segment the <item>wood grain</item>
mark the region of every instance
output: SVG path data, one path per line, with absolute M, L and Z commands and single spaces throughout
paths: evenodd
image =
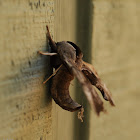
M 0 139 L 17 140 L 23 140 L 52 139 L 52 104 L 49 91 L 49 86 L 45 87 L 42 83 L 43 79 L 48 72 L 49 75 L 49 59 L 46 57 L 42 57 L 36 53 L 39 50 L 47 50 L 48 48 L 46 41 L 46 26 L 47 24 L 50 28 L 51 33 L 53 33 L 54 25 L 54 0 L 40 0 L 36 1 L 32 0 L 28 1 L 28 0 L 23 1 L 15 0 L 8 0 L 6 1 L 1 1 L 0 4 L 0 125 Z

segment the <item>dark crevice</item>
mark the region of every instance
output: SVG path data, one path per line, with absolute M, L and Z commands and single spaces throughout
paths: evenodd
M 77 41 L 76 44 L 80 47 L 82 51 L 84 56 L 84 60 L 87 62 L 89 62 L 91 61 L 91 57 L 92 39 L 92 32 L 93 24 L 92 26 L 93 16 L 93 1 L 91 0 L 77 0 L 77 14 L 76 19 L 77 23 L 76 28 L 77 26 L 76 37 L 77 37 L 76 40 Z M 77 112 L 75 116 L 74 127 L 74 133 L 73 140 L 88 140 L 89 138 L 89 131 L 90 123 L 89 125 L 90 115 L 90 109 L 91 109 L 84 94 L 81 89 L 78 83 L 76 85 L 75 93 L 78 93 L 74 96 L 76 96 L 76 101 L 81 104 L 84 108 L 84 119 L 83 117 L 84 122 L 82 124 L 77 118 Z

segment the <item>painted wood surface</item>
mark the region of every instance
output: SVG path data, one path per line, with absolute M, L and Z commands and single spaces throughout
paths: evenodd
M 49 73 L 49 59 L 46 57 L 42 57 L 36 53 L 39 50 L 48 50 L 47 42 L 45 33 L 46 31 L 45 25 L 48 24 L 52 34 L 54 27 L 54 0 L 37 0 L 39 1 L 29 0 L 31 1 L 25 0 L 20 1 L 18 0 L 7 0 L 5 1 L 0 1 L 0 140 L 23 140 L 52 139 L 52 104 L 49 91 L 49 87 L 42 84 L 42 82 L 46 74 Z
M 139 56 L 140 48 L 140 34 L 139 30 L 140 26 L 140 2 L 137 0 L 118 1 L 112 0 L 100 0 L 102 1 L 94 0 L 94 7 L 93 34 L 93 49 L 92 47 L 93 56 L 92 61 L 104 81 L 105 81 L 112 92 L 114 99 L 116 103 L 116 107 L 112 108 L 106 104 L 108 111 L 108 115 L 102 115 L 98 119 L 91 111 L 90 130 L 90 140 L 103 140 L 101 139 L 110 140 L 124 140 L 122 139 L 129 140 L 134 139 L 139 140 L 139 133 L 140 125 L 139 127 L 140 110 L 138 109 L 140 105 L 140 96 L 139 92 L 140 88 L 140 81 L 139 83 L 140 76 L 139 71 L 140 73 L 140 54 Z
M 36 1 L 32 0 L 28 1 L 29 0 L 8 0 L 4 1 L 0 1 L 0 87 L 0 139 L 25 140 L 76 140 L 80 139 L 99 140 L 105 139 L 104 140 L 132 139 L 139 140 L 139 125 L 140 111 L 137 109 L 140 105 L 139 101 L 140 97 L 139 93 L 140 85 L 139 81 L 140 77 L 139 72 L 140 68 L 139 61 L 139 53 L 140 35 L 139 31 L 140 21 L 140 9 L 138 0 L 128 0 L 123 2 L 114 0 L 87 0 L 86 2 L 83 0 L 40 0 Z M 63 110 L 57 105 L 55 104 L 50 95 L 50 81 L 45 85 L 41 84 L 44 78 L 49 76 L 51 72 L 49 61 L 49 57 L 37 55 L 38 50 L 46 51 L 49 50 L 45 33 L 46 33 L 45 25 L 48 25 L 55 41 L 69 40 L 75 42 L 79 46 L 80 46 L 84 54 L 84 60 L 93 64 L 104 81 L 112 92 L 116 104 L 115 108 L 110 107 L 105 101 L 105 105 L 108 110 L 108 114 L 101 114 L 100 118 L 97 118 L 88 105 L 86 99 L 81 91 L 81 87 L 73 81 L 70 90 L 72 98 L 85 106 L 85 120 L 82 124 L 77 118 L 77 112 L 73 113 Z

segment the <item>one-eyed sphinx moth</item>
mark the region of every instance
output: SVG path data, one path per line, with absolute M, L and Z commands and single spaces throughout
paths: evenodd
M 107 111 L 104 109 L 103 102 L 94 88 L 94 85 L 100 91 L 102 95 L 105 100 L 109 101 L 112 106 L 115 106 L 113 101 L 111 97 L 110 91 L 107 88 L 103 82 L 102 84 L 102 82 L 93 66 L 91 64 L 87 63 L 82 60 L 83 54 L 79 47 L 75 44 L 72 42 L 68 41 L 56 42 L 52 40 L 49 30 L 47 25 L 47 37 L 49 41 L 49 44 L 51 48 L 51 52 L 43 52 L 39 51 L 40 54 L 45 55 L 49 55 L 51 56 L 50 60 L 51 66 L 55 69 L 55 73 L 50 77 L 55 76 L 52 78 L 51 93 L 52 97 L 56 103 L 57 104 L 64 109 L 72 112 L 75 111 L 80 110 L 81 112 L 79 118 L 82 119 L 83 106 L 72 100 L 71 96 L 70 98 L 69 90 L 70 82 L 76 77 L 81 85 L 84 92 L 90 105 L 95 111 L 98 116 L 102 110 L 103 112 Z M 43 82 L 46 83 L 46 82 L 47 81 Z

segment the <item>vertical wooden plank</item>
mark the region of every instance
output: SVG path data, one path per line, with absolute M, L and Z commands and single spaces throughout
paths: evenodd
M 105 115 L 102 114 L 99 119 L 91 112 L 91 116 L 90 125 L 91 123 L 90 132 L 90 140 L 96 139 L 100 140 L 104 139 L 105 140 L 112 140 L 125 139 L 129 140 L 133 139 L 138 140 L 139 138 L 139 124 L 140 112 L 138 108 L 140 105 L 140 101 L 139 103 L 140 96 L 139 92 L 140 88 L 140 81 L 139 83 L 140 75 L 139 73 L 140 69 L 140 64 L 139 62 L 140 58 L 139 54 L 140 50 L 140 34 L 139 30 L 140 26 L 140 2 L 136 0 L 130 1 L 121 1 L 109 0 L 111 1 L 105 0 L 100 1 L 94 0 L 94 22 L 93 37 L 94 35 L 93 44 L 93 63 L 104 81 L 105 81 L 112 92 L 116 103 L 116 107 L 112 108 L 106 104 L 105 104 L 108 109 L 109 114 Z
M 42 86 L 42 81 L 49 66 L 47 57 L 42 57 L 36 53 L 39 50 L 47 50 L 46 39 L 45 30 L 46 23 L 50 28 L 53 32 L 54 20 L 54 1 L 52 0 L 13 0 L 6 0 L 4 1 L 0 1 L 0 139 L 28 140 L 35 139 L 33 140 L 43 139 L 52 140 L 52 104 L 50 96 L 48 91 L 48 87 Z

